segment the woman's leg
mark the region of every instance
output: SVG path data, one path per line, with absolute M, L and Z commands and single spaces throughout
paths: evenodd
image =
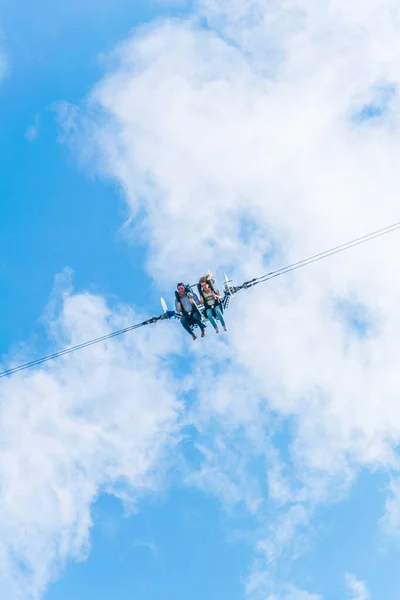
M 216 322 L 213 316 L 213 312 L 211 308 L 207 308 L 209 309 L 206 309 L 206 315 L 213 327 L 217 332 L 218 328 L 218 327 Z
M 226 331 L 226 326 L 222 312 L 220 306 L 216 306 L 215 309 L 216 314 L 217 318 L 220 322 Z

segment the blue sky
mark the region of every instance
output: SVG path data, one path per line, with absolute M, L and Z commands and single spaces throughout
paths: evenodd
M 400 592 L 398 571 L 400 518 L 397 334 L 399 324 L 394 277 L 399 238 L 391 237 L 303 271 L 240 295 L 228 314 L 229 335 L 216 337 L 209 326 L 206 339 L 193 343 L 177 323 L 165 323 L 6 382 L 0 394 L 0 598 L 59 600 L 159 600 L 341 600 L 396 599 Z M 1 46 L 8 68 L 0 83 L 0 274 L 2 278 L 0 348 L 4 363 L 28 359 L 131 323 L 142 315 L 160 314 L 159 291 L 172 306 L 175 280 L 193 279 L 210 266 L 220 279 L 228 265 L 238 281 L 276 268 L 398 220 L 397 115 L 396 32 L 382 34 L 374 47 L 375 14 L 341 13 L 342 20 L 299 1 L 293 10 L 271 4 L 269 13 L 255 1 L 179 3 L 84 0 L 80 5 L 5 1 L 0 10 Z M 392 2 L 384 0 L 384 18 L 391 24 Z M 367 73 L 359 56 L 369 52 L 372 65 Z M 367 335 L 364 326 L 373 314 L 375 330 Z M 348 44 L 348 66 L 342 64 L 342 44 Z M 89 169 L 83 159 L 96 149 Z M 72 121 L 79 133 L 65 136 Z M 360 22 L 366 33 L 358 40 Z
M 83 98 L 101 73 L 99 54 L 110 50 L 116 42 L 128 34 L 130 29 L 162 14 L 159 7 L 143 2 L 121 2 L 117 11 L 110 11 L 109 3 L 86 7 L 87 11 L 62 5 L 56 12 L 46 1 L 34 6 L 26 2 L 23 9 L 11 2 L 6 2 L 2 12 L 2 24 L 8 52 L 9 74 L 2 84 L 1 139 L 2 191 L 1 248 L 3 278 L 7 281 L 0 299 L 2 311 L 11 315 L 2 325 L 2 350 L 6 349 L 10 342 L 24 338 L 41 313 L 53 286 L 54 274 L 69 266 L 74 269 L 76 286 L 89 286 L 128 301 L 146 299 L 139 293 L 146 281 L 141 280 L 133 295 L 132 284 L 137 274 L 138 256 L 128 252 L 117 237 L 124 213 L 124 207 L 114 186 L 78 172 L 76 164 L 68 151 L 58 143 L 59 129 L 55 113 L 55 104 L 63 100 L 76 103 Z M 36 120 L 38 124 L 38 137 L 31 142 L 25 138 L 27 131 Z M 35 290 L 27 303 L 24 295 L 27 288 Z

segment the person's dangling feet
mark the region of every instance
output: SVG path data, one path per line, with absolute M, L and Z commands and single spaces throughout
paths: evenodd
M 196 334 L 194 332 L 192 335 L 193 340 L 196 340 L 197 338 Z
M 223 328 L 226 333 L 227 331 L 227 329 L 226 324 Z
M 206 333 L 204 329 L 203 328 L 201 335 L 201 337 L 205 337 Z
M 215 329 L 216 334 L 220 333 L 219 332 L 219 328 L 218 327 L 216 328 Z

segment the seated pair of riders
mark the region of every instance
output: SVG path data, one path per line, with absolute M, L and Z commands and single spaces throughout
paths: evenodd
M 194 325 L 198 325 L 201 330 L 201 337 L 205 336 L 205 329 L 206 327 L 202 321 L 201 314 L 197 308 L 198 305 L 203 304 L 205 308 L 205 314 L 218 334 L 219 330 L 216 320 L 220 322 L 226 332 L 227 328 L 222 313 L 221 297 L 218 291 L 214 289 L 210 279 L 206 276 L 200 278 L 198 288 L 200 298 L 193 292 L 188 293 L 187 287 L 182 283 L 178 283 L 177 287 L 175 307 L 177 312 L 182 314 L 181 322 L 186 331 L 191 335 L 194 340 L 198 339 L 193 330 Z

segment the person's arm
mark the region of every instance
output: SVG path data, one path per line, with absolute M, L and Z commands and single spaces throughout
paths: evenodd
M 182 308 L 181 303 L 176 300 L 175 301 L 176 312 L 178 313 L 181 313 L 182 312 Z

